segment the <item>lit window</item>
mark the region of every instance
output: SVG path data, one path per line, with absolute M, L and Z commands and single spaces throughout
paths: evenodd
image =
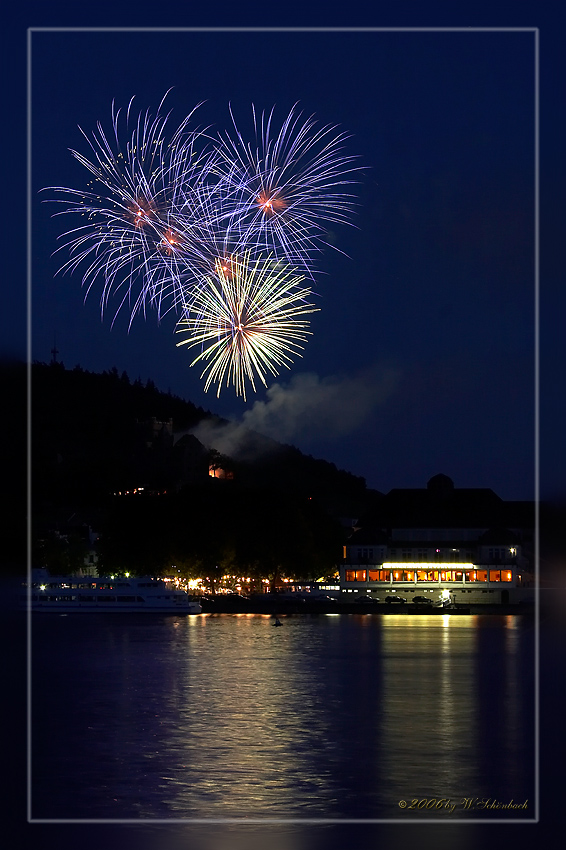
M 345 580 L 348 582 L 366 581 L 366 570 L 345 570 Z

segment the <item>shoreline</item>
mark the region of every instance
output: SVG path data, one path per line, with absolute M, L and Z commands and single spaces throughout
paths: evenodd
M 522 604 L 508 605 L 495 604 L 475 605 L 456 604 L 449 607 L 435 607 L 408 603 L 398 604 L 377 603 L 364 605 L 348 602 L 320 600 L 296 600 L 289 599 L 275 600 L 271 598 L 265 601 L 260 598 L 240 599 L 227 598 L 201 599 L 202 613 L 207 614 L 268 614 L 272 615 L 301 614 L 400 614 L 405 616 L 438 615 L 475 615 L 479 614 L 520 615 L 533 615 L 535 606 Z

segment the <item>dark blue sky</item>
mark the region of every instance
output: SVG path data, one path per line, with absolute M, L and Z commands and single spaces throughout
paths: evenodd
M 376 489 L 424 486 L 433 473 L 446 472 L 460 487 L 491 487 L 505 498 L 532 498 L 534 491 L 534 280 L 534 36 L 533 32 L 197 33 L 36 32 L 32 39 L 33 358 L 48 361 L 55 334 L 63 363 L 97 371 L 115 366 L 225 416 L 265 426 L 272 435 L 362 476 Z M 280 375 L 277 388 L 242 401 L 229 390 L 204 394 L 203 384 L 186 351 L 175 347 L 174 319 L 138 318 L 128 335 L 126 314 L 111 329 L 109 316 L 101 324 L 97 290 L 83 304 L 80 275 L 53 278 L 60 262 L 53 255 L 62 224 L 37 192 L 50 184 L 82 188 L 88 175 L 67 151 L 71 147 L 88 152 L 76 125 L 90 131 L 98 120 L 109 129 L 111 100 L 125 106 L 133 94 L 140 109 L 155 108 L 170 86 L 169 106 L 179 121 L 200 100 L 199 121 L 227 129 L 229 101 L 245 126 L 252 102 L 282 117 L 297 100 L 306 113 L 351 133 L 346 152 L 360 155 L 359 209 L 355 227 L 333 227 L 334 242 L 348 257 L 327 249 L 320 259 L 318 312 L 312 319 L 313 335 L 292 371 Z M 517 11 L 506 19 L 427 20 L 357 20 L 356 24 L 412 26 L 453 25 L 541 26 L 542 187 L 541 336 L 541 496 L 561 492 L 566 464 L 562 436 L 564 406 L 563 351 L 560 333 L 565 297 L 553 240 L 559 233 L 552 220 L 564 174 L 557 155 L 565 117 L 556 111 L 560 88 L 549 88 L 554 32 L 535 16 Z M 19 311 L 2 332 L 7 354 L 26 354 Z M 44 20 L 29 20 L 32 25 L 133 25 L 136 21 Z M 24 271 L 22 263 L 13 270 L 18 310 L 23 305 Z M 276 22 L 224 19 L 224 25 L 271 24 Z M 161 27 L 211 21 L 159 20 Z M 276 23 L 322 24 L 302 19 Z

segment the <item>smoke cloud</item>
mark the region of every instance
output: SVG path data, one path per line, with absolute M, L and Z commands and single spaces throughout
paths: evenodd
M 380 405 L 384 404 L 399 384 L 400 370 L 389 367 L 374 366 L 355 377 L 339 376 L 320 377 L 313 373 L 296 374 L 289 383 L 275 383 L 267 391 L 267 400 L 255 402 L 252 408 L 245 412 L 241 422 L 219 423 L 203 421 L 192 433 L 205 445 L 229 456 L 245 460 L 269 451 L 273 441 L 293 444 L 306 451 L 316 442 L 317 447 L 356 431 Z

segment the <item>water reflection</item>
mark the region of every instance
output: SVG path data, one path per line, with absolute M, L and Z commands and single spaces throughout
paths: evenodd
M 392 805 L 398 805 L 399 800 L 420 800 L 424 798 L 455 799 L 461 795 L 464 789 L 477 787 L 477 769 L 473 753 L 475 744 L 471 726 L 476 698 L 474 680 L 470 673 L 470 663 L 474 647 L 474 627 L 469 618 L 429 615 L 407 618 L 411 621 L 404 627 L 401 614 L 395 621 L 388 616 L 383 635 L 384 663 L 384 682 L 382 719 L 387 746 L 383 753 L 383 769 L 388 778 L 388 785 L 382 796 Z
M 525 775 L 522 766 L 526 761 L 532 762 L 534 755 L 533 709 L 534 705 L 534 656 L 531 635 L 528 629 L 521 629 L 522 621 L 509 616 L 500 618 L 498 624 L 489 617 L 478 618 L 478 626 L 474 633 L 476 645 L 474 657 L 478 690 L 475 722 L 478 745 L 478 764 L 480 772 L 486 778 L 483 784 L 484 796 L 494 798 L 498 787 L 509 787 L 512 791 L 511 796 L 517 801 L 519 797 L 533 799 L 532 782 Z
M 171 810 L 183 814 L 196 810 L 211 817 L 234 816 L 264 811 L 283 816 L 290 810 L 300 813 L 317 809 L 322 817 L 332 803 L 331 765 L 334 747 L 330 712 L 320 680 L 328 674 L 327 662 L 305 666 L 303 639 L 303 620 L 283 619 L 284 629 L 273 629 L 271 617 L 221 615 L 188 620 L 187 637 L 191 642 L 190 660 L 178 674 L 184 700 L 177 723 L 167 742 L 167 760 L 168 800 Z M 310 649 L 314 656 L 321 655 L 321 633 L 312 635 Z M 237 640 L 226 641 L 226 628 L 232 629 L 237 620 Z
M 399 810 L 399 800 L 507 795 L 516 797 L 530 789 L 532 773 L 532 632 L 521 628 L 518 618 L 386 615 L 361 615 L 281 618 L 283 628 L 273 628 L 273 618 L 260 615 L 211 615 L 147 620 L 115 617 L 44 619 L 34 631 L 33 813 L 35 817 L 188 818 L 272 817 L 277 818 L 383 818 L 415 816 Z

